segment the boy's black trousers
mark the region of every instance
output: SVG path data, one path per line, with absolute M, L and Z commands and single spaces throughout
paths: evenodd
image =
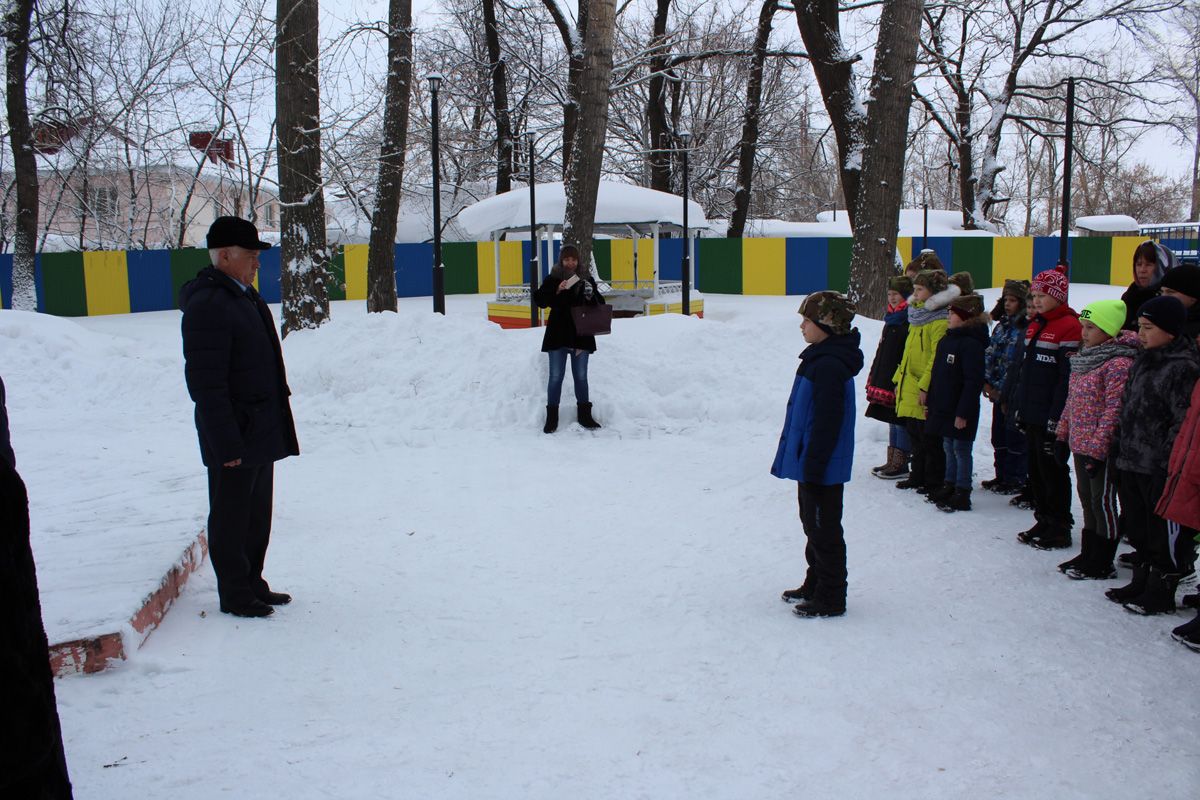
M 1066 463 L 1060 462 L 1056 456 L 1045 452 L 1046 443 L 1053 444 L 1056 438 L 1043 427 L 1029 427 L 1027 431 L 1029 474 L 1029 485 L 1034 501 L 1035 519 L 1046 528 L 1054 531 L 1071 532 L 1074 522 L 1071 512 L 1072 490 L 1070 469 Z
M 807 541 L 805 552 L 808 569 L 805 582 L 815 586 L 815 598 L 835 605 L 845 606 L 847 582 L 846 551 L 842 521 L 844 484 L 823 485 L 798 482 L 799 515 Z

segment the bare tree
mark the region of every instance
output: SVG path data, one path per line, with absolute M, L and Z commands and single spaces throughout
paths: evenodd
M 742 238 L 749 209 L 751 192 L 758 141 L 764 64 L 774 15 L 777 9 L 777 0 L 764 0 L 760 11 L 759 20 L 753 45 L 753 52 L 747 89 L 746 107 L 738 151 L 738 164 L 737 181 L 734 198 L 734 208 L 727 234 L 731 238 Z
M 321 130 L 320 126 L 318 10 L 317 0 L 278 0 L 276 24 L 276 109 L 281 217 L 281 285 L 283 301 L 282 336 L 295 330 L 318 327 L 329 318 L 329 300 L 325 283 L 329 259 L 326 242 L 323 184 L 321 177 Z
M 1190 201 L 1189 220 L 1200 220 L 1200 1 L 1186 0 L 1183 5 L 1168 16 L 1171 25 L 1165 30 L 1160 26 L 1146 26 L 1144 31 L 1150 43 L 1159 76 L 1177 91 L 1178 100 L 1174 105 L 1179 110 L 1169 118 L 1181 139 L 1190 145 L 1192 153 L 1190 176 Z
M 395 250 L 394 246 L 403 179 L 412 70 L 412 33 L 411 0 L 389 0 L 388 37 L 388 70 L 385 97 L 383 131 L 375 206 L 372 218 L 368 264 L 368 312 L 397 311 L 397 294 L 394 269 Z
M 13 294 L 11 304 L 14 309 L 36 310 L 35 269 L 35 246 L 37 235 L 39 203 L 38 179 L 26 90 L 33 0 L 15 0 L 4 17 L 6 48 L 6 98 L 10 145 L 13 153 L 16 188 L 16 214 L 13 268 Z
M 923 0 L 894 0 L 884 5 L 880 20 L 874 67 L 872 75 L 861 184 L 854 220 L 854 232 L 850 268 L 849 296 L 863 308 L 876 309 L 885 307 L 888 277 L 894 273 L 898 221 L 902 194 L 909 113 L 912 96 L 911 84 L 915 66 Z
M 497 194 L 509 191 L 514 168 L 513 155 L 513 134 L 509 110 L 506 63 L 502 55 L 494 0 L 481 0 L 488 57 L 488 68 L 491 78 L 497 158 L 495 190 Z
M 580 249 L 580 263 L 586 267 L 591 264 L 591 244 L 608 121 L 608 111 L 613 60 L 613 39 L 615 23 L 615 0 L 586 0 L 587 24 L 582 45 L 580 80 L 578 127 L 573 138 L 566 182 L 567 206 L 562 240 Z

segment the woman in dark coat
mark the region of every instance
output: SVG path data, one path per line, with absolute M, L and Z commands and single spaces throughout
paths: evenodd
M 595 336 L 581 336 L 577 334 L 571 309 L 576 306 L 601 304 L 605 302 L 594 279 L 579 264 L 579 251 L 575 246 L 567 245 L 561 249 L 558 261 L 534 294 L 534 299 L 539 308 L 550 308 L 541 350 L 549 355 L 549 373 L 546 422 L 543 431 L 552 434 L 558 426 L 558 409 L 567 360 L 569 356 L 578 412 L 578 421 L 584 428 L 597 429 L 602 426 L 592 417 L 587 375 L 588 358 L 596 349 Z
M 1137 322 L 1138 312 L 1144 303 L 1159 294 L 1162 280 L 1166 272 L 1175 266 L 1174 256 L 1165 246 L 1148 239 L 1137 247 L 1133 256 L 1133 268 L 1134 280 L 1120 298 L 1126 304 L 1127 314 L 1123 330 L 1137 331 L 1138 326 Z
M 891 277 L 888 284 L 888 303 L 884 316 L 884 326 L 867 381 L 867 408 L 865 416 L 890 424 L 887 462 L 872 469 L 872 474 L 885 480 L 895 480 L 907 477 L 909 470 L 908 464 L 911 445 L 906 428 L 896 415 L 896 406 L 894 374 L 902 359 L 909 328 L 907 301 L 913 290 L 912 279 L 905 275 Z

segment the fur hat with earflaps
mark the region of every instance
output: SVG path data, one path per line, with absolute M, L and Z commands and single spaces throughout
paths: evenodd
M 923 250 L 908 263 L 905 268 L 905 274 L 915 269 L 918 271 L 929 270 L 939 270 L 945 272 L 944 265 L 933 250 L 927 249 Z
M 832 335 L 843 335 L 850 332 L 856 312 L 856 306 L 845 294 L 827 290 L 808 295 L 797 312 Z
M 966 271 L 959 271 L 949 276 L 949 282 L 958 286 L 963 296 L 968 295 L 974 292 L 974 284 L 972 274 Z
M 968 323 L 986 324 L 987 318 L 984 314 L 984 300 L 982 295 L 971 293 L 954 298 L 949 305 L 949 312 Z
M 933 294 L 936 294 L 946 289 L 949 284 L 948 276 L 941 270 L 931 270 L 927 269 L 918 273 L 913 280 L 914 285 L 918 285 L 923 286 Z
M 1002 291 L 1002 296 L 1011 296 L 1019 300 L 1023 303 L 1026 301 L 1029 292 L 1030 282 L 1024 280 L 1006 279 Z
M 913 281 L 905 275 L 894 276 L 889 279 L 887 287 L 889 291 L 894 291 L 907 298 L 912 294 L 913 288 Z

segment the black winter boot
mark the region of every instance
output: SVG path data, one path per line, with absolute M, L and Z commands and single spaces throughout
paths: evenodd
M 559 409 L 558 405 L 547 405 L 546 410 L 546 421 L 543 429 L 543 433 L 550 434 L 556 431 L 558 424 Z
M 1105 591 L 1106 597 L 1116 603 L 1124 603 L 1139 597 L 1145 589 L 1150 569 L 1145 563 L 1138 562 L 1133 565 L 1133 574 L 1130 583 L 1125 586 L 1111 588 Z
M 812 600 L 816 589 L 806 580 L 802 585 L 794 589 L 785 590 L 781 596 L 782 600 L 790 604 Z
M 1031 545 L 1034 541 L 1042 536 L 1047 531 L 1047 526 L 1039 521 L 1035 521 L 1034 525 L 1029 529 L 1018 533 L 1016 537 L 1021 544 Z
M 802 601 L 793 607 L 793 613 L 800 617 L 808 618 L 841 616 L 845 614 L 846 609 L 844 600 L 839 601 L 830 599 L 815 598 Z
M 1089 549 L 1084 540 L 1085 552 L 1089 553 L 1088 559 L 1079 565 L 1066 570 L 1067 576 L 1074 580 L 1102 580 L 1115 578 L 1118 574 L 1112 561 L 1119 543 L 1118 539 L 1108 539 L 1090 531 L 1084 531 L 1093 538 Z
M 1072 543 L 1072 538 L 1070 528 L 1050 528 L 1040 536 L 1033 539 L 1029 544 L 1036 549 L 1043 550 L 1063 549 L 1071 547 Z
M 1172 631 L 1172 638 L 1196 652 L 1200 652 L 1200 613 L 1193 620 L 1177 627 Z
M 1145 588 L 1141 595 L 1123 604 L 1125 609 L 1141 615 L 1152 615 L 1162 613 L 1174 613 L 1176 609 L 1175 594 L 1181 574 L 1177 573 L 1166 573 L 1157 568 L 1151 567 L 1149 573 Z
M 592 416 L 592 403 L 588 402 L 586 403 L 579 403 L 577 407 L 577 418 L 580 425 L 587 429 L 592 430 L 601 428 L 601 426 Z
M 1091 550 L 1093 549 L 1095 533 L 1089 529 L 1083 528 L 1080 535 L 1081 547 L 1080 553 L 1073 558 L 1063 562 L 1058 565 L 1059 571 L 1065 573 L 1072 569 L 1087 565 L 1091 559 Z
M 971 510 L 971 487 L 956 487 L 950 497 L 937 504 L 938 508 L 943 511 L 949 513 L 957 511 L 967 511 Z
M 1196 609 L 1200 609 L 1200 592 L 1194 594 L 1188 595 L 1181 599 L 1180 603 L 1183 607 Z
M 925 498 L 927 502 L 933 503 L 938 505 L 949 500 L 955 492 L 956 488 L 952 482 L 946 482 L 928 492 Z

